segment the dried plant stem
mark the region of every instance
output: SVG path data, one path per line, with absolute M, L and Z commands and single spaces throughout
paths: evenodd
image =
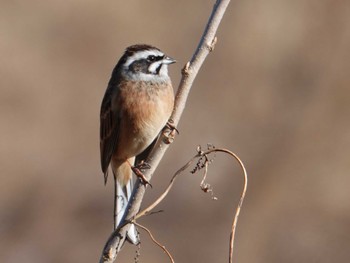
M 166 246 L 164 246 L 156 240 L 150 230 L 144 226 L 134 221 L 133 222 L 134 224 L 140 228 L 146 231 L 149 235 L 153 242 L 163 250 L 167 255 L 172 263 L 175 263 L 173 258 L 170 253 L 165 247 Z
M 240 199 L 237 207 L 231 229 L 230 239 L 229 254 L 229 263 L 233 263 L 233 250 L 235 238 L 235 234 L 239 216 L 240 215 L 240 211 L 246 194 L 248 182 L 248 179 L 247 172 L 243 163 L 238 156 L 234 153 L 228 150 L 224 149 L 216 149 L 219 151 L 224 152 L 229 154 L 237 160 L 243 171 L 244 177 L 244 184 Z
M 232 263 L 233 261 L 233 250 L 235 238 L 235 234 L 240 213 L 241 208 L 247 191 L 248 178 L 246 170 L 244 164 L 236 154 L 226 149 L 219 148 L 215 148 L 204 152 L 200 151 L 193 157 L 182 167 L 175 173 L 166 189 L 160 197 L 155 200 L 152 204 L 140 212 L 135 216 L 135 220 L 141 218 L 141 217 L 151 213 L 154 208 L 166 197 L 173 186 L 176 178 L 181 174 L 192 164 L 194 160 L 207 155 L 214 152 L 222 152 L 228 154 L 236 160 L 239 164 L 243 172 L 244 178 L 244 184 L 240 199 L 235 212 L 234 217 L 232 224 L 230 236 L 229 257 L 229 262 Z M 208 163 L 208 157 L 203 167 L 205 170 L 201 184 L 203 184 L 204 179 L 207 175 Z
M 168 186 L 161 196 L 157 198 L 158 199 L 149 206 L 143 210 L 138 213 L 135 217 L 135 220 L 140 218 L 145 215 L 149 214 L 167 195 L 172 187 L 178 175 L 180 174 L 188 168 L 198 156 L 196 155 L 175 173 L 170 182 Z

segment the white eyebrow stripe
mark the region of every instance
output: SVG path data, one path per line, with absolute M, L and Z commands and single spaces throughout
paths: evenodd
M 125 63 L 124 66 L 127 67 L 135 61 L 142 59 L 146 59 L 149 55 L 159 56 L 163 56 L 164 54 L 161 52 L 157 50 L 147 50 L 140 52 L 136 52 L 133 56 L 129 57 Z

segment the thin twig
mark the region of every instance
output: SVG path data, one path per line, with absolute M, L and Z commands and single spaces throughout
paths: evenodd
M 213 50 L 217 40 L 215 36 L 220 23 L 230 1 L 231 0 L 217 0 L 213 8 L 212 12 L 198 46 L 190 62 L 187 63 L 182 71 L 182 76 L 176 96 L 175 100 L 174 109 L 171 118 L 175 127 L 178 125 L 181 116 L 185 108 L 187 98 L 195 78 L 208 54 Z M 125 241 L 128 226 L 124 226 L 119 228 L 112 233 L 105 245 L 100 259 L 100 263 L 109 263 L 114 262 Z M 151 169 L 144 171 L 143 172 L 147 180 L 150 181 L 154 172 L 168 147 L 169 147 L 169 140 L 166 140 L 167 136 L 165 131 L 159 138 L 147 159 L 147 163 L 151 164 Z M 146 187 L 138 181 L 135 184 L 134 191 L 131 198 L 131 202 L 128 206 L 128 210 L 123 220 L 127 222 L 133 219 L 140 209 Z
M 244 175 L 244 184 L 240 199 L 237 207 L 231 229 L 230 239 L 229 256 L 229 263 L 233 263 L 233 250 L 235 238 L 235 234 L 239 215 L 240 215 L 240 211 L 246 194 L 247 189 L 248 179 L 247 172 L 243 163 L 237 155 L 231 151 L 224 149 L 214 149 L 219 152 L 224 152 L 229 154 L 234 158 L 235 158 L 241 167 L 243 171 Z
M 228 154 L 236 160 L 239 164 L 243 172 L 244 178 L 244 184 L 240 199 L 235 212 L 234 217 L 232 224 L 230 236 L 229 257 L 229 262 L 232 263 L 233 261 L 233 250 L 235 238 L 235 234 L 240 213 L 241 208 L 246 194 L 247 189 L 248 179 L 247 172 L 243 163 L 237 155 L 231 151 L 226 149 L 220 148 L 215 148 L 204 152 L 200 151 L 194 156 L 182 167 L 175 173 L 170 182 L 168 186 L 161 196 L 158 198 L 150 205 L 135 216 L 135 220 L 140 218 L 152 212 L 152 211 L 168 194 L 172 187 L 174 183 L 176 178 L 181 174 L 192 164 L 195 159 L 203 157 L 215 152 L 222 152 Z M 204 177 L 208 176 L 207 175 L 208 161 L 208 157 L 203 168 L 205 168 Z
M 155 239 L 150 230 L 144 226 L 134 221 L 133 222 L 134 224 L 147 232 L 154 243 L 162 249 L 167 255 L 172 263 L 175 263 L 173 258 L 169 251 L 159 242 Z
M 135 217 L 135 220 L 140 218 L 145 215 L 147 215 L 166 197 L 173 185 L 177 176 L 187 169 L 198 156 L 199 155 L 196 155 L 175 173 L 170 182 L 168 186 L 161 196 L 156 199 L 152 204 L 143 210 L 138 213 Z

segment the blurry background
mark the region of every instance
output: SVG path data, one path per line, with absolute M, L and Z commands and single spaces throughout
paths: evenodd
M 350 159 L 350 88 L 350 1 L 320 0 L 246 0 L 232 1 L 219 29 L 216 49 L 207 59 L 195 82 L 179 127 L 180 134 L 165 156 L 144 201 L 147 205 L 163 191 L 174 172 L 193 155 L 198 144 L 212 143 L 217 147 L 225 147 L 237 153 L 247 165 L 250 183 L 238 226 L 234 255 L 237 262 L 347 262 L 350 257 Z M 105 188 L 99 162 L 99 116 L 100 104 L 112 70 L 126 46 L 136 43 L 151 43 L 179 61 L 169 70 L 176 89 L 181 68 L 192 56 L 215 1 L 111 1 L 71 0 L 33 1 L 2 0 L 0 4 L 0 177 L 0 262 L 97 262 L 105 242 L 112 231 L 113 179 Z M 172 253 L 176 262 L 227 262 L 229 234 L 233 215 L 242 187 L 242 174 L 237 164 L 228 157 L 218 154 L 210 168 L 208 182 L 212 184 L 218 201 L 213 201 L 199 189 L 200 174 L 185 176 L 179 180 L 167 198 L 158 208 L 166 211 L 140 220 Z M 141 262 L 169 262 L 162 251 L 142 232 Z M 126 244 L 117 262 L 134 262 L 135 248 Z

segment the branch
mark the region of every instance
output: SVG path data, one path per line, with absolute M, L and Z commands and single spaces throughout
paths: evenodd
M 186 104 L 187 98 L 194 80 L 198 73 L 200 68 L 208 54 L 213 50 L 217 39 L 216 39 L 215 35 L 224 14 L 230 1 L 231 0 L 217 0 L 214 6 L 210 17 L 198 46 L 190 62 L 186 64 L 182 71 L 182 76 L 176 96 L 173 112 L 171 118 L 173 121 L 174 126 L 177 126 Z M 100 259 L 100 263 L 104 262 L 105 263 L 114 262 L 125 241 L 127 228 L 126 224 L 131 221 L 132 221 L 140 209 L 146 187 L 138 180 L 135 184 L 133 195 L 126 215 L 124 219 L 121 223 L 122 227 L 118 227 L 110 236 L 104 248 Z M 151 167 L 150 169 L 143 172 L 148 181 L 149 181 L 168 147 L 169 147 L 170 142 L 166 134 L 170 134 L 170 130 L 166 129 L 160 136 L 153 149 L 147 159 L 147 163 L 149 163 Z

